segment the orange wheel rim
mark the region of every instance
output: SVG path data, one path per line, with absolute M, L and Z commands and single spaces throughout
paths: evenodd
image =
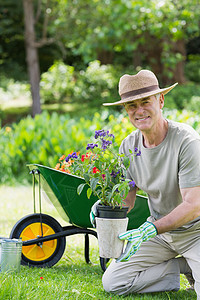
M 23 246 L 22 249 L 22 254 L 27 258 L 30 260 L 35 261 L 42 261 L 48 259 L 55 252 L 57 245 L 57 240 L 55 239 L 56 240 L 52 240 L 44 242 L 43 242 L 41 246 L 39 246 L 36 244 L 28 246 Z M 22 232 L 20 236 L 22 239 L 22 241 L 31 240 L 31 239 L 35 239 L 39 236 L 41 236 L 41 223 L 37 222 L 38 223 L 33 223 L 27 226 Z M 43 223 L 42 226 L 43 232 L 43 236 L 47 236 L 55 233 L 55 231 L 48 225 Z

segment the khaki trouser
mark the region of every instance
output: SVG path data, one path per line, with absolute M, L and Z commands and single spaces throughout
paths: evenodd
M 161 234 L 153 238 L 146 242 L 143 242 L 139 250 L 126 262 L 122 262 L 116 263 L 114 259 L 108 268 L 105 272 L 102 279 L 104 289 L 109 292 L 112 292 L 121 295 L 126 295 L 132 293 L 142 293 L 168 291 L 178 291 L 180 287 L 180 269 L 178 261 L 175 257 L 178 255 L 182 255 L 187 261 L 192 271 L 193 277 L 195 279 L 195 283 L 194 287 L 197 294 L 197 299 L 200 300 L 200 221 L 185 231 Z

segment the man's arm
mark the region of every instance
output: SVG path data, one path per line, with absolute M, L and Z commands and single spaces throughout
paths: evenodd
M 129 208 L 128 212 L 133 208 L 135 203 L 136 195 L 137 188 L 134 188 L 130 191 L 129 192 L 125 200 L 124 199 L 125 204 L 122 206 L 128 206 Z
M 147 221 L 143 224 L 137 229 L 130 230 L 126 232 L 119 235 L 120 240 L 128 240 L 125 250 L 122 254 L 117 260 L 117 262 L 128 261 L 132 255 L 139 249 L 142 242 L 147 241 L 152 238 L 159 234 L 175 229 L 191 221 L 200 216 L 200 186 L 197 187 L 181 189 L 182 199 L 183 197 L 183 202 L 167 215 L 159 220 L 152 223 Z
M 183 203 L 182 203 L 169 213 L 169 214 L 162 218 L 152 223 L 156 226 L 158 233 L 159 234 L 176 229 L 191 221 L 200 216 L 200 186 L 196 187 L 188 188 L 181 189 L 181 193 L 183 201 Z

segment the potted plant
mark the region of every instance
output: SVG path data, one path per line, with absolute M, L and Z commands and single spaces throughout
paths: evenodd
M 124 201 L 131 187 L 136 184 L 132 181 L 126 178 L 126 173 L 129 166 L 131 156 L 139 156 L 140 152 L 136 147 L 133 152 L 131 149 L 129 158 L 123 154 L 118 153 L 118 149 L 114 141 L 114 135 L 104 130 L 96 130 L 94 136 L 95 142 L 87 144 L 86 148 L 87 152 L 82 154 L 79 152 L 73 152 L 65 156 L 63 155 L 56 166 L 56 169 L 82 177 L 85 181 L 85 183 L 78 185 L 77 193 L 80 195 L 86 185 L 87 187 L 87 197 L 90 198 L 92 193 L 96 195 L 100 200 L 97 209 L 97 213 L 96 224 L 99 244 L 100 256 L 108 258 L 117 258 L 121 253 L 123 249 L 123 242 L 117 238 L 120 233 L 126 231 L 128 220 L 127 215 L 128 207 L 125 206 Z M 102 240 L 104 237 L 108 237 L 108 242 L 103 241 L 103 250 L 101 247 Z M 119 244 L 119 250 L 117 250 L 117 244 Z M 114 253 L 110 252 L 114 249 Z M 113 239 L 111 236 L 113 234 Z

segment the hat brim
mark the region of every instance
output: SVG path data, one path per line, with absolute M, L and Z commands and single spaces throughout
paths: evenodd
M 143 93 L 133 96 L 127 98 L 116 102 L 110 103 L 103 103 L 104 106 L 121 105 L 125 104 L 123 103 L 131 102 L 135 100 L 137 100 L 148 97 L 161 93 L 166 94 L 175 87 L 178 83 L 176 83 L 171 86 L 170 87 L 161 89 L 159 88 L 156 90 L 149 92 Z

